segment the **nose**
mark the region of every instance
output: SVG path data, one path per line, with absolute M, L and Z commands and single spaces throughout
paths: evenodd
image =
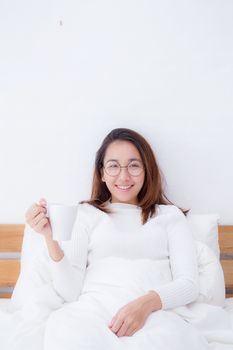
M 129 174 L 127 166 L 125 167 L 121 167 L 120 172 L 118 176 L 118 179 L 125 180 L 130 179 L 130 174 Z

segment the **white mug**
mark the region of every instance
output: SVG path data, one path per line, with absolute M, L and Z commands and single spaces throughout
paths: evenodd
M 59 241 L 63 241 L 70 240 L 71 238 L 72 229 L 74 224 L 77 213 L 77 205 L 69 205 L 54 203 L 48 203 L 47 206 L 47 212 L 46 216 L 49 218 L 52 230 L 53 238 L 55 240 Z

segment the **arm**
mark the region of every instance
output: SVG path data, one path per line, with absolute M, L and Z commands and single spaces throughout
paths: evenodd
M 118 336 L 131 336 L 138 330 L 142 328 L 148 316 L 153 312 L 162 309 L 168 309 L 187 304 L 195 300 L 198 296 L 199 289 L 198 284 L 198 269 L 195 245 L 189 229 L 187 221 L 184 215 L 179 209 L 174 206 L 171 210 L 175 213 L 167 215 L 168 220 L 166 224 L 167 231 L 168 251 L 172 276 L 172 281 L 150 291 L 146 294 L 136 299 L 122 307 L 113 318 L 109 326 L 112 331 Z
M 72 234 L 72 239 L 65 245 L 60 246 L 60 244 L 52 238 L 52 232 L 50 223 L 46 215 L 46 200 L 42 200 L 37 204 L 32 205 L 28 210 L 26 214 L 26 220 L 27 222 L 33 230 L 41 234 L 44 238 L 47 248 L 47 254 L 50 276 L 51 282 L 56 293 L 65 301 L 73 301 L 77 299 L 81 291 L 81 290 L 86 268 L 88 244 L 88 234 L 85 226 L 84 228 L 85 215 L 81 214 L 81 219 L 78 211 Z M 43 267 L 41 273 L 43 275 Z
M 185 305 L 195 300 L 198 296 L 199 291 L 198 274 L 198 268 L 195 244 L 186 219 L 183 213 L 175 206 L 172 209 L 174 210 L 174 214 L 168 215 L 169 219 L 167 223 L 167 229 L 168 251 L 172 276 L 172 281 L 155 289 L 155 291 L 161 299 L 162 309 L 169 309 Z
M 88 243 L 88 235 L 86 230 L 78 220 L 76 220 L 73 230 L 72 234 L 72 238 L 70 242 L 68 242 L 67 246 L 64 245 L 62 250 L 58 242 L 47 239 L 46 241 L 50 258 L 51 258 L 49 264 L 52 277 L 52 282 L 55 290 L 64 300 L 69 302 L 77 300 L 77 299 L 80 294 L 82 287 L 85 274 L 87 261 Z

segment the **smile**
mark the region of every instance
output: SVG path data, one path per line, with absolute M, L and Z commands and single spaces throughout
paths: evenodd
M 122 191 L 126 191 L 130 190 L 133 185 L 125 186 L 114 185 L 118 188 L 118 189 Z

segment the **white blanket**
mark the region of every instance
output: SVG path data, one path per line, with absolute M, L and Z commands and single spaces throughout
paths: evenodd
M 145 259 L 131 260 L 114 257 L 109 257 L 92 264 L 88 268 L 82 293 L 78 301 L 72 303 L 62 304 L 61 299 L 57 296 L 50 283 L 43 283 L 32 298 L 22 309 L 12 312 L 5 310 L 0 311 L 0 338 L 1 350 L 56 350 L 106 350 L 143 350 L 222 350 L 233 349 L 233 312 L 228 312 L 221 307 L 200 303 L 194 303 L 168 311 L 161 310 L 153 313 L 149 316 L 143 328 L 130 337 L 118 337 L 107 327 L 111 320 L 120 307 L 132 300 L 146 293 L 151 287 L 171 279 L 170 270 L 166 261 L 159 262 Z

